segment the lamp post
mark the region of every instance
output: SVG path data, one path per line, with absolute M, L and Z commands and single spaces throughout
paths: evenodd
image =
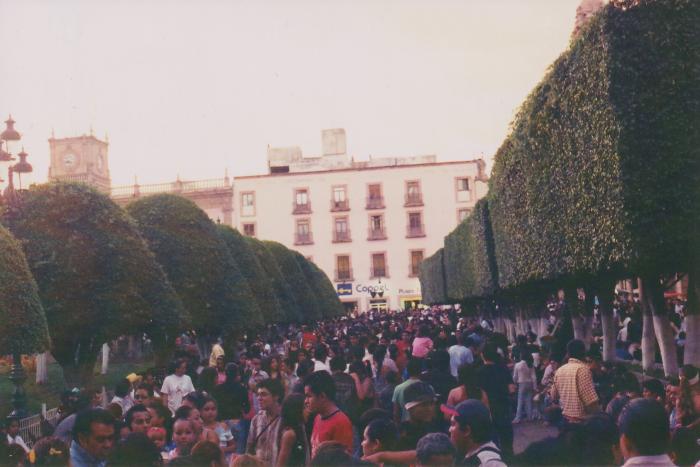
M 8 184 L 2 196 L 2 201 L 7 210 L 7 215 L 12 215 L 19 207 L 19 197 L 14 188 L 13 174 L 18 173 L 21 191 L 21 173 L 32 173 L 33 167 L 26 161 L 28 154 L 22 149 L 18 154 L 20 161 L 14 165 L 10 163 L 16 159 L 12 155 L 10 144 L 21 141 L 21 136 L 14 127 L 15 122 L 10 115 L 5 122 L 6 128 L 0 135 L 0 162 L 8 162 Z M 21 362 L 21 352 L 12 352 L 13 359 L 9 378 L 14 387 L 11 402 L 14 410 L 8 416 L 14 418 L 23 418 L 27 416 L 26 403 L 26 396 L 23 385 L 27 378 Z M 4 142 L 6 149 L 1 148 Z

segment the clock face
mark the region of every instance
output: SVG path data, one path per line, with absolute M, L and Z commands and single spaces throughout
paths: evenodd
M 67 153 L 63 155 L 63 162 L 67 169 L 68 168 L 73 168 L 76 166 L 77 162 L 77 158 L 75 154 L 71 153 Z

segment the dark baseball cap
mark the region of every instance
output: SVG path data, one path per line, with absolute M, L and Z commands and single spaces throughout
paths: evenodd
M 487 427 L 490 429 L 492 423 L 489 409 L 480 401 L 478 400 L 469 399 L 460 403 L 454 407 L 443 404 L 441 407 L 441 411 L 445 414 L 454 417 L 457 422 L 461 425 L 465 425 Z
M 404 396 L 404 406 L 406 410 L 408 410 L 424 402 L 432 402 L 436 400 L 436 396 L 432 386 L 424 382 L 419 381 L 412 384 L 405 389 Z

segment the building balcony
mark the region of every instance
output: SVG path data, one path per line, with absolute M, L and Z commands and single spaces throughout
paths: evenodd
M 411 225 L 407 226 L 407 232 L 406 237 L 408 238 L 419 237 L 426 237 L 424 225 L 420 224 L 421 225 Z
M 352 241 L 351 239 L 351 235 L 349 230 L 345 230 L 347 231 L 333 231 L 333 235 L 332 240 L 333 243 L 350 242 Z
M 372 267 L 370 271 L 370 278 L 374 279 L 375 278 L 382 278 L 389 277 L 388 272 L 388 266 L 386 265 L 383 267 Z
M 366 209 L 384 209 L 385 207 L 384 200 L 383 196 L 371 196 L 366 198 Z
M 295 239 L 294 244 L 297 245 L 306 245 L 313 244 L 313 237 L 311 232 L 306 232 L 308 233 L 296 233 L 295 235 Z
M 405 200 L 404 207 L 415 207 L 424 205 L 422 197 L 422 193 L 418 192 L 419 193 L 405 193 Z
M 350 209 L 349 205 L 349 201 L 347 199 L 345 200 L 340 201 L 332 200 L 330 202 L 330 211 L 332 212 L 349 211 Z
M 387 239 L 387 237 L 385 229 L 383 228 L 378 229 L 369 227 L 368 232 L 368 240 L 383 240 Z
M 338 282 L 353 281 L 354 279 L 352 267 L 347 269 L 336 269 L 334 270 L 334 274 L 335 282 Z
M 293 204 L 293 214 L 309 214 L 312 212 L 310 202 L 308 202 L 304 204 L 299 204 L 295 202 Z
M 409 272 L 408 277 L 412 278 L 419 277 L 419 269 L 420 268 L 411 266 L 410 268 L 409 266 Z

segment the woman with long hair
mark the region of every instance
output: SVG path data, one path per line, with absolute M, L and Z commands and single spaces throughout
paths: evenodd
M 373 381 L 370 372 L 365 364 L 361 362 L 356 361 L 351 363 L 349 369 L 350 375 L 353 379 L 355 381 L 356 391 L 360 405 L 358 413 L 363 413 L 367 410 L 374 407 L 375 397 L 375 393 Z
M 280 414 L 279 449 L 278 457 L 275 463 L 276 467 L 297 466 L 305 466 L 309 464 L 310 460 L 310 450 L 305 428 L 304 411 L 305 395 L 293 393 L 287 396 L 283 401 Z
M 216 402 L 213 398 L 206 396 L 203 400 L 201 415 L 204 428 L 214 432 L 217 436 L 219 441 L 218 445 L 228 460 L 232 454 L 236 449 L 236 443 L 228 423 L 218 420 L 218 407 Z

